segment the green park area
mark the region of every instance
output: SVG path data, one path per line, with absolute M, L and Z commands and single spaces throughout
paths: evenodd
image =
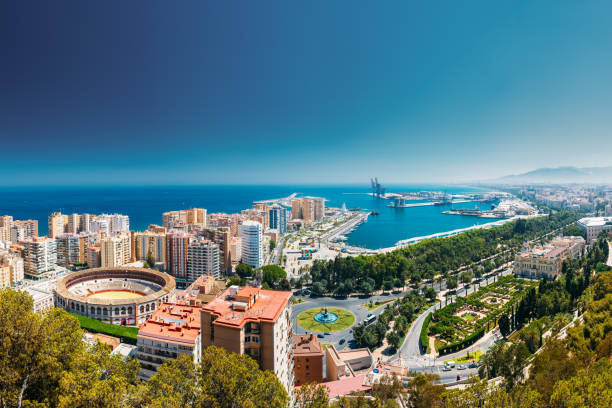
M 372 302 L 364 304 L 362 304 L 362 308 L 363 307 L 371 311 L 372 311 L 382 306 L 395 300 L 397 299 L 388 299 L 390 300 Z
M 299 314 L 297 318 L 298 324 L 307 331 L 324 332 L 335 332 L 347 329 L 355 323 L 355 315 L 344 309 L 331 307 L 326 309 L 328 313 L 332 313 L 338 316 L 337 320 L 331 323 L 323 323 L 315 320 L 315 316 L 319 313 L 323 313 L 323 310 L 319 308 L 315 308 L 304 311 Z
M 72 313 L 70 314 L 77 318 L 82 329 L 92 333 L 97 333 L 104 334 L 120 338 L 122 342 L 135 345 L 136 343 L 138 332 L 138 328 L 134 327 L 115 325 L 102 322 L 98 320 Z

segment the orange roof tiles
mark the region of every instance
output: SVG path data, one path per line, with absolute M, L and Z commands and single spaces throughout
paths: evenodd
M 370 390 L 371 386 L 365 384 L 366 374 L 362 374 L 354 377 L 349 377 L 342 379 L 321 384 L 328 388 L 329 398 L 334 398 L 350 394 L 357 392 Z
M 272 322 L 276 321 L 282 310 L 287 304 L 291 296 L 291 292 L 257 289 L 259 288 L 253 288 L 255 292 L 259 291 L 257 298 L 247 310 L 239 310 L 232 308 L 236 298 L 230 296 L 230 289 L 226 289 L 223 293 L 202 308 L 206 312 L 218 316 L 214 323 L 234 327 L 241 327 L 248 321 L 267 321 Z M 249 294 L 254 293 L 250 289 Z M 242 291 L 247 288 L 243 288 L 238 293 Z
M 144 324 L 140 326 L 138 336 L 142 336 L 160 341 L 182 344 L 194 344 L 200 333 L 200 307 L 183 305 L 178 305 L 167 303 L 163 303 Z
M 323 355 L 322 347 L 320 343 L 316 337 L 312 334 L 293 334 L 292 338 L 293 340 L 293 349 L 294 355 L 306 356 L 317 355 Z

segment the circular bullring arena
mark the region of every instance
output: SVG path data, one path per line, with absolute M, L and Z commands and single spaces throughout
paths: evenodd
M 171 293 L 175 288 L 175 279 L 168 274 L 149 269 L 133 267 L 119 267 L 115 268 L 96 268 L 74 273 L 62 278 L 58 283 L 55 295 L 55 304 L 70 312 L 82 315 L 108 323 L 130 325 L 138 325 L 144 323 L 152 314 L 162 302 L 168 301 Z

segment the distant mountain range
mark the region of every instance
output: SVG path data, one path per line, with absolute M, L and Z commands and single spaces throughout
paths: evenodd
M 608 167 L 597 167 L 583 168 L 571 167 L 543 168 L 537 169 L 526 173 L 514 175 L 510 175 L 494 180 L 496 183 L 509 184 L 520 184 L 524 183 L 545 184 L 578 183 L 608 183 L 612 184 L 612 166 Z

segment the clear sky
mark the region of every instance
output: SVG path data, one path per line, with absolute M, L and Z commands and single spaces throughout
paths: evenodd
M 0 184 L 120 184 L 311 183 L 366 182 L 374 175 L 386 182 L 420 182 L 473 180 L 555 166 L 599 166 L 612 165 L 612 2 L 608 1 L 318 1 L 55 1 L 3 1 L 0 8 Z

